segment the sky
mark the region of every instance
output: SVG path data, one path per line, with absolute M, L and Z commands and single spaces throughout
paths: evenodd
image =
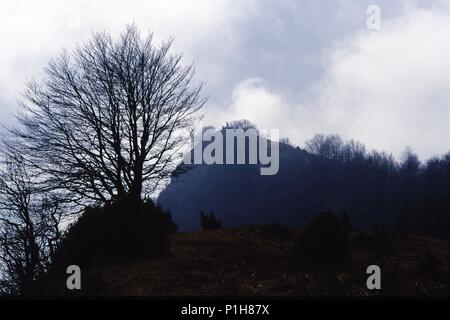
M 423 159 L 450 151 L 450 1 L 367 0 L 239 0 L 146 1 L 136 0 L 121 1 L 109 0 L 43 0 L 39 1 L 3 0 L 0 6 L 0 124 L 14 125 L 14 115 L 17 111 L 17 101 L 27 81 L 42 77 L 44 66 L 64 48 L 70 49 L 88 40 L 93 31 L 109 31 L 116 37 L 127 24 L 135 23 L 143 33 L 153 32 L 157 42 L 174 37 L 173 53 L 182 53 L 184 64 L 195 63 L 196 80 L 206 82 L 204 93 L 209 99 L 205 107 L 203 124 L 219 127 L 228 121 L 246 118 L 262 129 L 280 129 L 280 137 L 288 137 L 293 144 L 301 146 L 316 133 L 336 134 L 363 142 L 368 148 L 391 152 L 398 158 L 406 146 L 410 146 Z M 372 4 L 380 8 L 380 29 L 368 28 L 367 21 L 371 15 L 367 10 Z

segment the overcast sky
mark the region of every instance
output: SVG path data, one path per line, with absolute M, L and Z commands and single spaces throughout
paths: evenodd
M 360 140 L 371 149 L 387 150 L 398 157 L 405 146 L 410 146 L 424 159 L 450 150 L 450 1 L 340 0 L 331 1 L 303 0 L 233 0 L 95 1 L 56 1 L 44 0 L 38 1 L 2 0 L 0 7 L 0 123 L 11 125 L 17 108 L 17 100 L 27 80 L 40 76 L 46 63 L 64 47 L 69 49 L 88 39 L 92 31 L 109 31 L 116 35 L 128 24 L 134 22 L 144 32 L 153 31 L 157 39 L 175 38 L 174 52 L 183 53 L 186 63 L 195 61 L 198 80 L 206 82 L 205 94 L 209 96 L 204 124 L 221 125 L 226 121 L 245 118 L 266 129 L 280 128 L 282 137 L 288 136 L 294 144 L 301 145 L 316 133 L 340 133 L 343 137 Z M 366 10 L 369 5 L 377 5 L 381 10 L 381 30 L 368 30 L 366 23 L 368 16 Z

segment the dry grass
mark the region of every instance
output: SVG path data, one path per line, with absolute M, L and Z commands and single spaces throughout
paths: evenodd
M 202 231 L 189 233 L 179 233 L 172 235 L 172 253 L 170 257 L 152 260 L 133 261 L 127 264 L 111 266 L 95 271 L 99 286 L 89 293 L 103 295 L 162 296 L 334 296 L 407 295 L 447 295 L 448 277 L 448 242 L 428 238 L 411 236 L 391 236 L 396 248 L 396 253 L 388 255 L 361 247 L 355 244 L 353 263 L 351 269 L 328 273 L 311 270 L 299 270 L 289 264 L 289 254 L 294 240 L 274 238 L 261 235 L 256 227 Z M 421 274 L 419 262 L 425 250 L 429 250 L 439 259 L 442 276 L 438 279 L 431 279 Z M 366 289 L 366 267 L 371 264 L 379 264 L 382 269 L 382 291 L 372 292 Z

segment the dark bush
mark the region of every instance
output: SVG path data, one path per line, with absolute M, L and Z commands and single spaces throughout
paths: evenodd
M 299 266 L 316 268 L 330 270 L 338 270 L 350 266 L 352 256 L 350 243 L 349 232 L 343 224 L 341 218 L 330 212 L 321 213 L 311 220 L 295 243 L 292 252 L 291 259 L 294 264 Z
M 346 214 L 345 210 L 341 216 L 341 219 L 344 226 L 348 231 L 350 231 L 352 230 L 352 226 L 351 221 L 347 213 Z
M 262 236 L 267 237 L 282 239 L 289 239 L 293 236 L 290 228 L 286 226 L 279 223 L 274 223 L 272 224 L 264 225 L 260 227 L 259 232 Z
M 420 273 L 425 277 L 434 280 L 439 280 L 443 278 L 443 272 L 441 269 L 441 265 L 439 260 L 437 256 L 427 249 L 420 257 L 418 262 L 419 268 Z
M 200 218 L 201 226 L 203 230 L 207 230 L 220 229 L 222 226 L 222 222 L 218 219 L 217 219 L 212 211 L 210 214 L 205 214 L 201 209 L 200 211 Z
M 54 267 L 59 270 L 64 270 L 68 265 L 75 264 L 82 267 L 109 262 L 120 262 L 128 259 L 157 257 L 169 254 L 169 240 L 166 234 L 177 231 L 177 226 L 172 221 L 170 214 L 161 210 L 151 201 L 147 201 L 132 207 L 128 205 L 111 204 L 98 208 L 87 208 L 77 220 L 68 229 L 65 236 L 55 254 Z

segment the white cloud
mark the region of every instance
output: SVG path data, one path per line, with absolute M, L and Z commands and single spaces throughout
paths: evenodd
M 397 156 L 405 145 L 410 145 L 423 157 L 444 152 L 450 148 L 449 126 L 450 96 L 450 43 L 444 39 L 450 34 L 450 15 L 426 10 L 411 10 L 400 19 L 384 22 L 382 32 L 363 32 L 343 43 L 329 53 L 328 73 L 315 89 L 317 93 L 317 107 L 319 108 L 324 127 L 331 131 L 337 131 L 348 137 L 353 137 L 365 142 L 371 147 L 393 151 Z
M 210 123 L 217 127 L 234 120 L 245 119 L 249 119 L 261 129 L 265 129 L 280 128 L 291 109 L 289 105 L 283 100 L 282 95 L 269 89 L 267 84 L 261 79 L 255 78 L 244 80 L 238 83 L 231 94 L 231 105 L 225 108 L 210 108 L 210 110 L 206 115 L 205 122 Z
M 385 150 L 393 153 L 397 157 L 408 144 L 424 159 L 450 150 L 449 126 L 450 122 L 450 43 L 446 38 L 450 33 L 450 15 L 429 10 L 408 9 L 402 17 L 393 20 L 383 21 L 383 28 L 380 32 L 362 31 L 326 51 L 324 56 L 325 72 L 322 78 L 301 95 L 307 98 L 294 103 L 287 103 L 282 93 L 274 91 L 267 81 L 250 79 L 239 82 L 233 92 L 231 106 L 225 111 L 213 114 L 209 117 L 217 122 L 233 119 L 246 118 L 264 128 L 280 128 L 283 136 L 289 136 L 293 142 L 301 145 L 316 133 L 339 133 L 345 137 L 360 140 L 370 148 Z
M 203 63 L 198 71 L 200 78 L 205 78 L 206 74 L 212 73 L 212 82 L 224 74 L 223 67 L 210 61 L 218 61 L 235 49 L 238 39 L 232 31 L 232 24 L 243 17 L 251 0 L 241 2 L 239 6 L 225 0 L 202 0 L 184 1 L 170 0 L 160 1 L 130 0 L 126 1 L 110 0 L 89 1 L 85 0 L 44 0 L 40 1 L 6 0 L 0 4 L 0 42 L 2 46 L 0 54 L 0 118 L 4 124 L 16 109 L 16 100 L 19 92 L 23 90 L 25 83 L 33 77 L 38 77 L 50 58 L 54 57 L 63 48 L 73 48 L 76 43 L 82 43 L 88 39 L 92 31 L 109 31 L 114 35 L 118 35 L 126 25 L 135 22 L 143 33 L 154 32 L 156 42 L 174 36 L 173 52 L 183 52 L 186 62 L 190 63 L 201 55 L 208 57 L 208 48 L 214 48 L 215 55 Z
M 229 1 L 225 0 L 158 1 L 136 0 L 123 1 L 113 0 L 44 0 L 40 1 L 4 0 L 0 9 L 0 66 L 0 123 L 9 123 L 10 116 L 16 109 L 16 100 L 26 81 L 42 72 L 44 66 L 62 47 L 71 48 L 75 43 L 85 41 L 93 30 L 108 30 L 117 35 L 127 23 L 134 22 L 145 32 L 153 30 L 158 41 L 172 35 L 175 39 L 174 51 L 183 52 L 187 62 L 195 60 L 197 69 L 197 79 L 207 81 L 206 92 L 211 98 L 207 108 L 206 120 L 218 126 L 229 120 L 247 118 L 262 128 L 280 128 L 282 136 L 289 136 L 293 142 L 300 145 L 316 133 L 339 133 L 348 138 L 359 139 L 370 147 L 392 151 L 397 156 L 405 145 L 411 145 L 423 158 L 449 150 L 450 52 L 450 26 L 449 1 L 428 1 L 418 10 L 420 1 L 409 1 L 402 5 L 402 1 L 380 0 L 382 16 L 382 30 L 378 32 L 365 31 L 366 7 L 365 1 L 338 1 L 334 2 L 298 1 L 277 2 L 266 0 Z

